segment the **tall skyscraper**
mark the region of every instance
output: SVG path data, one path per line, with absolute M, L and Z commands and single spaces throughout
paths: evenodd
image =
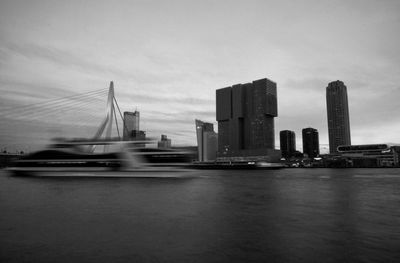
M 124 112 L 123 131 L 123 140 L 128 141 L 141 141 L 146 140 L 146 135 L 145 131 L 143 131 L 139 130 L 140 113 L 137 111 L 133 112 Z M 145 147 L 145 144 L 138 144 L 135 146 L 141 147 Z
M 218 122 L 218 159 L 234 159 L 240 161 L 253 160 L 276 161 L 280 159 L 280 152 L 275 150 L 274 125 L 274 119 L 277 115 L 277 98 L 276 83 L 265 78 L 245 84 L 240 84 L 216 90 L 216 118 Z
M 294 131 L 286 130 L 282 130 L 284 131 L 280 131 L 280 146 L 281 154 L 283 158 L 288 158 L 293 157 L 296 151 L 296 144 L 295 133 Z
M 348 104 L 347 88 L 342 81 L 337 80 L 328 84 L 326 91 L 327 111 L 328 123 L 329 143 L 330 153 L 337 153 L 337 147 L 341 145 L 351 145 L 350 126 Z
M 198 149 L 198 161 L 202 162 L 207 161 L 214 161 L 216 160 L 218 140 L 218 135 L 214 131 L 213 124 L 200 121 L 201 120 L 195 120 L 196 130 Z
M 318 130 L 310 127 L 302 130 L 303 149 L 303 153 L 308 155 L 309 158 L 314 158 L 318 156 L 320 152 L 319 151 L 319 135 Z
M 123 140 L 131 140 L 133 136 L 133 133 L 137 134 L 139 131 L 140 113 L 137 111 L 133 112 L 124 112 L 123 131 Z

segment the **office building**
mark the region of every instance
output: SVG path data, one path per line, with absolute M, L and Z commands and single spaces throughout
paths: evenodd
M 145 141 L 146 139 L 146 135 L 145 131 L 135 130 L 133 130 L 130 136 L 130 139 L 128 140 L 135 141 Z M 135 145 L 138 147 L 145 147 L 145 143 L 139 143 L 139 142 Z
M 161 135 L 161 139 L 162 140 L 158 141 L 158 148 L 163 149 L 167 149 L 171 148 L 171 139 L 169 139 L 168 140 L 167 135 Z
M 140 117 L 140 113 L 137 111 L 133 112 L 124 112 L 123 131 L 123 140 L 126 141 L 145 141 L 146 139 L 146 135 L 145 131 L 141 131 L 139 128 Z M 138 147 L 145 147 L 145 143 L 139 143 L 139 142 L 135 145 Z
M 282 130 L 284 131 L 280 131 L 280 144 L 281 156 L 286 159 L 294 156 L 296 151 L 296 144 L 295 133 L 294 131 L 286 130 Z
M 213 124 L 204 122 L 199 120 L 195 120 L 198 151 L 198 161 L 200 162 L 215 161 L 217 156 L 218 136 L 214 131 Z
M 279 161 L 280 157 L 280 151 L 275 150 L 274 123 L 274 119 L 277 115 L 277 96 L 276 83 L 268 79 L 264 78 L 251 83 L 234 85 L 230 87 L 223 88 L 216 91 L 216 118 L 218 122 L 218 160 L 225 161 L 263 161 L 272 162 Z
M 303 149 L 303 153 L 308 155 L 307 156 L 310 158 L 314 158 L 318 156 L 320 152 L 319 151 L 319 135 L 318 130 L 310 127 L 302 130 Z
M 347 88 L 342 81 L 337 80 L 328 84 L 326 91 L 327 113 L 328 123 L 329 143 L 330 153 L 334 153 L 337 152 L 337 147 L 341 145 L 351 145 L 350 128 L 349 114 L 348 103 Z
M 123 131 L 123 140 L 132 140 L 134 135 L 133 131 L 137 131 L 135 134 L 140 134 L 138 131 L 139 131 L 140 113 L 137 111 L 133 112 L 124 112 Z

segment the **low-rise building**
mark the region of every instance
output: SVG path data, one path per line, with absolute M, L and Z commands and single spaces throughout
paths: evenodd
M 393 146 L 386 144 L 368 144 L 366 145 L 343 145 L 337 147 L 337 154 L 340 159 L 345 159 L 347 162 L 347 167 L 394 167 L 399 166 L 399 160 L 400 146 Z
M 161 135 L 161 139 L 162 140 L 158 141 L 158 148 L 163 149 L 167 149 L 171 148 L 171 139 L 167 138 L 167 135 Z

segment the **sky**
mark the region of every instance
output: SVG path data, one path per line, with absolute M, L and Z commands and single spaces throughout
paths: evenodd
M 60 127 L 43 131 L 36 127 L 40 121 L 11 124 L 17 120 L 7 117 L 13 108 L 19 109 L 21 105 L 36 104 L 62 97 L 108 88 L 110 81 L 114 81 L 115 95 L 122 111 L 141 111 L 141 127 L 150 136 L 168 135 L 174 145 L 196 145 L 194 119 L 215 123 L 215 90 L 221 88 L 266 77 L 277 83 L 278 99 L 278 116 L 275 120 L 276 147 L 279 147 L 279 131 L 288 129 L 296 132 L 297 146 L 301 151 L 301 129 L 311 127 L 318 129 L 320 135 L 321 151 L 326 152 L 328 143 L 325 94 L 328 82 L 342 80 L 347 87 L 348 93 L 352 144 L 400 142 L 400 1 L 381 0 L 343 1 L 330 0 L 268 1 L 223 1 L 173 1 L 87 1 L 41 1 L 0 0 L 0 111 L 0 147 L 27 147 L 22 145 L 33 144 L 54 135 L 54 129 L 65 132 L 73 128 Z M 79 122 L 96 129 L 104 115 L 104 106 L 100 102 L 87 109 L 92 114 Z M 78 116 L 62 108 L 61 115 Z

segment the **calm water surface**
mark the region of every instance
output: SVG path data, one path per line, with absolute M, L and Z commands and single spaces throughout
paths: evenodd
M 29 178 L 10 177 L 4 171 L 0 171 L 0 262 L 347 262 L 400 262 L 400 169 L 286 169 L 273 171 L 201 171 L 191 178 L 149 179 L 128 178 L 114 179 L 89 178 L 85 179 Z

